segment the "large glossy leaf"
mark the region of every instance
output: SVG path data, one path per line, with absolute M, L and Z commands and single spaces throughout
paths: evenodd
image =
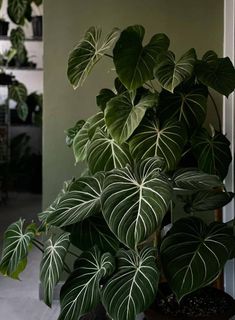
M 169 45 L 169 40 L 167 36 L 163 34 L 157 34 L 152 37 L 149 43 L 145 46 L 141 45 L 143 40 L 145 32 L 144 28 L 140 25 L 135 25 L 129 27 L 122 32 L 120 37 L 115 46 L 113 51 L 114 57 L 114 62 L 116 69 L 116 71 L 121 81 L 129 90 L 133 90 L 139 87 L 147 81 L 153 79 L 153 70 L 156 63 L 156 59 L 160 53 L 166 51 Z
M 100 172 L 92 176 L 86 177 L 82 177 L 72 183 L 70 187 L 68 192 L 61 196 L 58 202 L 55 207 L 55 210 L 49 214 L 46 220 L 47 224 L 61 227 L 75 223 L 83 220 L 87 218 L 100 212 L 100 198 L 102 189 L 104 174 Z
M 155 69 L 155 76 L 158 81 L 163 88 L 173 93 L 175 87 L 185 80 L 189 79 L 191 77 L 196 59 L 196 54 L 194 49 L 191 49 L 185 53 L 178 61 L 175 61 L 175 57 L 174 53 L 170 51 L 160 56 L 158 63 Z
M 113 272 L 114 268 L 114 260 L 112 256 L 108 253 L 101 255 L 100 251 L 96 247 L 89 252 L 84 252 L 76 262 L 76 266 L 77 266 L 75 270 L 68 279 L 62 288 L 60 297 L 61 303 L 61 312 L 58 320 L 79 320 L 84 315 L 96 307 L 100 300 L 100 283 L 101 279 L 109 275 Z
M 18 24 L 22 24 L 24 20 L 24 18 L 27 8 L 28 4 L 28 0 L 8 0 L 8 4 L 7 11 L 10 18 L 14 23 Z
M 176 88 L 173 94 L 165 90 L 162 91 L 160 95 L 159 107 L 158 110 L 160 118 L 166 120 L 172 119 L 176 119 L 183 122 L 191 132 L 193 128 L 194 128 L 202 125 L 205 120 L 206 116 L 207 108 L 207 98 L 206 91 L 204 86 L 194 86 L 189 89 L 184 90 L 186 89 L 181 86 L 178 88 Z
M 96 215 L 98 216 L 90 217 L 78 223 L 65 227 L 66 231 L 70 232 L 70 240 L 73 245 L 84 251 L 86 251 L 97 245 L 101 252 L 112 252 L 116 253 L 119 247 L 119 242 L 115 236 L 110 230 L 102 215 Z
M 129 148 L 127 142 L 120 145 L 115 142 L 115 140 L 101 130 L 97 129 L 97 130 L 91 141 L 88 148 L 87 155 L 87 160 L 90 171 L 93 173 L 101 171 L 108 171 L 114 168 L 119 168 L 123 167 L 127 164 L 131 163 L 131 158 L 129 152 Z
M 17 102 L 18 103 L 22 103 L 20 102 L 26 101 L 27 95 L 27 89 L 24 84 L 19 82 L 16 82 L 10 86 L 9 87 L 9 99 L 11 99 Z
M 115 97 L 116 95 L 112 90 L 105 88 L 104 89 L 100 89 L 102 90 L 100 91 L 98 96 L 96 98 L 97 106 L 100 107 L 101 110 L 104 111 L 106 107 L 108 101 Z
M 109 101 L 105 110 L 105 121 L 109 132 L 114 139 L 120 144 L 124 142 L 131 136 L 134 131 L 138 126 L 143 118 L 147 109 L 152 107 L 156 105 L 158 98 L 158 94 L 153 94 L 151 93 L 144 96 L 135 104 L 135 94 L 134 96 L 129 92 L 127 91 L 122 94 L 115 97 Z
M 95 130 L 99 127 L 104 128 L 105 124 L 104 121 L 103 112 L 100 112 L 96 114 L 87 119 L 85 123 L 77 133 L 74 138 L 73 141 L 73 148 L 74 154 L 76 161 L 77 162 L 85 160 L 87 155 L 87 150 L 90 143 L 90 139 L 91 137 L 90 132 L 92 132 L 92 136 L 94 134 Z
M 159 277 L 159 272 L 156 266 L 156 258 L 155 251 L 151 248 L 144 248 L 139 254 L 133 251 L 128 251 L 120 250 L 117 257 L 118 268 L 116 273 L 115 273 L 104 287 L 102 295 L 102 301 L 110 317 L 114 320 L 135 320 L 137 314 L 145 311 L 153 301 L 156 294 Z
M 234 67 L 232 63 L 228 57 L 224 58 L 217 58 L 217 56 L 214 52 L 210 51 L 204 55 L 203 60 L 198 62 L 196 66 L 196 74 L 199 80 L 204 84 L 212 88 L 222 94 L 228 97 L 229 94 L 234 90 L 235 86 L 235 71 Z
M 171 121 L 167 122 L 162 125 L 156 120 L 151 120 L 146 117 L 134 133 L 129 142 L 130 149 L 132 156 L 136 159 L 143 159 L 151 157 L 157 156 L 164 159 L 166 163 L 166 170 L 173 170 L 181 158 L 181 154 L 185 143 L 186 137 L 186 133 L 180 122 L 176 121 Z
M 198 192 L 192 196 L 192 203 L 189 203 L 188 206 L 189 211 L 192 212 L 202 211 L 213 210 L 220 208 L 221 208 L 227 204 L 233 199 L 234 195 L 235 194 L 231 192 L 213 191 L 200 191 Z
M 223 187 L 223 184 L 219 177 L 215 175 L 208 174 L 200 170 L 192 168 L 186 168 L 184 169 L 180 169 L 175 172 L 173 176 L 173 181 L 176 188 L 190 190 L 211 190 L 215 188 L 219 188 Z
M 44 252 L 40 266 L 40 279 L 43 289 L 43 297 L 44 301 L 47 305 L 51 307 L 52 302 L 53 298 L 53 294 L 54 288 L 60 279 L 63 270 L 64 264 L 64 260 L 70 243 L 69 238 L 69 233 L 64 233 L 56 237 L 52 237 L 46 241 L 44 248 Z
M 168 281 L 178 300 L 180 300 L 186 295 L 213 282 L 220 273 L 229 257 L 231 246 L 232 231 L 223 223 L 213 223 L 208 226 L 201 220 L 195 217 L 181 219 L 176 222 L 163 241 L 161 247 L 161 257 L 164 273 Z
M 111 171 L 105 180 L 104 189 L 101 198 L 103 215 L 109 227 L 119 240 L 131 248 L 136 248 L 139 243 L 143 241 L 155 231 L 160 226 L 162 219 L 168 208 L 172 193 L 172 187 L 167 178 L 159 172 L 159 160 L 154 158 L 149 158 L 142 163 L 135 171 L 128 167 Z
M 33 239 L 35 234 L 32 229 L 33 228 L 24 229 L 24 220 L 20 219 L 18 221 L 11 224 L 7 229 L 4 234 L 4 239 L 2 256 L 0 264 L 0 272 L 4 275 L 10 276 L 10 277 L 18 279 L 19 272 L 22 272 L 26 264 L 29 247 Z
M 109 34 L 107 36 L 101 44 L 101 29 L 93 27 L 90 27 L 85 34 L 84 38 L 71 52 L 69 57 L 67 74 L 70 82 L 74 88 L 81 86 L 96 63 L 100 60 L 105 53 L 111 46 L 116 38 L 118 34 L 117 30 L 115 29 Z
M 230 148 L 230 143 L 226 136 L 219 132 L 215 132 L 210 135 L 206 129 L 202 128 L 196 133 L 192 139 L 192 143 L 193 151 L 195 156 L 198 161 L 198 167 L 205 172 L 219 175 L 222 180 L 226 177 L 230 163 L 232 159 Z

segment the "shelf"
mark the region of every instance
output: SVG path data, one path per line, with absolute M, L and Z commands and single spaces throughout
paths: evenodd
M 32 42 L 41 42 L 43 41 L 42 38 L 36 37 L 34 38 L 25 38 L 24 42 L 25 41 Z M 3 41 L 10 41 L 10 37 L 8 36 L 0 36 L 0 40 Z
M 15 71 L 13 70 L 20 71 L 43 71 L 43 68 L 32 68 L 24 67 L 20 68 L 12 67 L 4 67 L 5 70 L 11 70 Z

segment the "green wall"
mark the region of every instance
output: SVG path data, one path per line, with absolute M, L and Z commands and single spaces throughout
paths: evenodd
M 195 47 L 199 56 L 209 49 L 215 50 L 218 54 L 222 55 L 223 33 L 223 0 L 86 0 L 44 0 L 44 100 L 43 135 L 43 207 L 47 206 L 53 199 L 61 187 L 63 181 L 77 175 L 82 171 L 81 166 L 74 167 L 74 161 L 71 151 L 65 144 L 65 137 L 64 130 L 74 124 L 77 119 L 86 118 L 96 111 L 95 98 L 101 88 L 110 86 L 110 80 L 115 76 L 108 59 L 98 65 L 80 90 L 74 91 L 69 84 L 66 76 L 67 60 L 69 52 L 82 36 L 87 28 L 92 25 L 101 26 L 104 32 L 108 32 L 115 26 L 122 28 L 134 24 L 141 24 L 145 26 L 147 38 L 154 33 L 164 32 L 172 39 L 171 48 L 178 56 L 191 47 Z

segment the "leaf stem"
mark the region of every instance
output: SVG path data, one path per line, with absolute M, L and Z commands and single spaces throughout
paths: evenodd
M 222 132 L 222 125 L 219 113 L 218 108 L 214 99 L 210 92 L 208 90 L 208 94 L 212 102 L 217 116 L 219 128 L 220 132 Z
M 113 56 L 106 53 L 104 53 L 104 56 L 106 56 L 112 59 L 113 59 Z
M 72 270 L 71 272 L 70 268 L 66 262 L 64 262 L 64 271 L 65 271 L 69 274 L 71 274 Z
M 35 242 L 43 247 L 44 247 L 44 244 L 40 241 L 36 239 L 32 240 L 35 241 Z
M 67 250 L 67 254 L 68 253 L 78 258 L 80 258 L 78 257 L 80 256 L 75 253 L 69 250 Z
M 44 251 L 35 241 L 34 239 L 32 242 L 34 246 L 38 249 L 43 253 L 44 253 Z

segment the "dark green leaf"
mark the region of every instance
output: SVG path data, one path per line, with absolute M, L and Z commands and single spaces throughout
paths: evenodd
M 29 112 L 27 104 L 23 101 L 21 102 L 19 102 L 16 107 L 17 112 L 18 116 L 22 121 L 26 121 Z
M 106 107 L 108 101 L 117 95 L 115 95 L 115 94 L 112 90 L 108 89 L 102 89 L 99 94 L 96 98 L 97 106 L 100 107 L 101 110 L 104 111 Z
M 60 301 L 61 299 L 61 312 L 58 320 L 77 320 L 97 306 L 100 300 L 100 283 L 101 279 L 111 274 L 114 270 L 114 259 L 109 253 L 101 254 L 97 247 L 88 252 L 84 252 L 76 262 L 77 267 L 65 283 L 61 290 Z
M 156 60 L 159 54 L 167 50 L 169 45 L 169 40 L 167 36 L 163 34 L 157 34 L 152 37 L 150 41 L 147 45 L 143 47 L 142 43 L 144 36 L 145 32 L 144 28 L 140 25 L 135 25 L 129 27 L 123 31 L 113 50 L 115 67 L 120 80 L 125 85 L 128 90 L 132 90 L 136 89 L 142 85 L 147 81 L 153 79 L 153 70 L 155 66 Z
M 195 211 L 193 212 L 200 211 L 214 210 L 220 208 L 221 208 L 230 202 L 234 197 L 234 193 L 230 192 L 212 191 L 200 191 L 195 194 L 194 194 L 192 198 L 192 202 L 190 205 L 190 211 Z
M 159 82 L 162 87 L 167 90 L 173 93 L 174 92 L 174 88 L 178 86 L 182 82 L 190 78 L 191 77 L 196 59 L 196 54 L 194 49 L 191 49 L 185 53 L 178 61 L 175 61 L 175 57 L 174 53 L 170 51 L 161 55 L 158 60 L 158 63 L 155 69 L 154 73 L 156 78 Z
M 85 123 L 85 121 L 84 120 L 81 120 L 77 121 L 74 127 L 70 128 L 65 131 L 66 135 L 66 144 L 70 147 L 72 146 L 73 142 L 74 139 L 76 135 L 81 129 Z
M 7 11 L 10 18 L 14 23 L 18 24 L 22 24 L 24 20 L 24 18 L 27 8 L 28 4 L 28 0 L 8 0 L 8 4 Z
M 21 50 L 24 45 L 25 35 L 23 29 L 21 27 L 17 27 L 19 28 L 13 29 L 11 31 L 10 38 L 12 45 L 12 47 L 16 49 L 17 50 Z
M 9 86 L 9 99 L 11 99 L 17 102 L 18 103 L 20 103 L 26 100 L 27 98 L 27 89 L 24 84 L 19 82 L 16 82 Z
M 231 229 L 227 228 L 225 224 L 221 223 L 213 223 L 208 226 L 200 219 L 193 217 L 188 218 L 184 218 L 177 221 L 164 239 L 161 246 L 161 258 L 165 276 L 176 296 L 179 301 L 186 295 L 213 282 L 218 276 L 222 270 L 226 262 L 229 258 L 232 242 L 232 234 Z
M 104 287 L 102 295 L 102 301 L 110 317 L 114 320 L 135 320 L 137 315 L 147 309 L 153 301 L 156 294 L 159 277 L 159 271 L 157 270 L 155 258 L 156 254 L 154 249 L 150 248 L 145 248 L 139 254 L 132 250 L 128 251 L 120 250 L 117 257 L 118 268 L 116 273 L 111 278 Z

